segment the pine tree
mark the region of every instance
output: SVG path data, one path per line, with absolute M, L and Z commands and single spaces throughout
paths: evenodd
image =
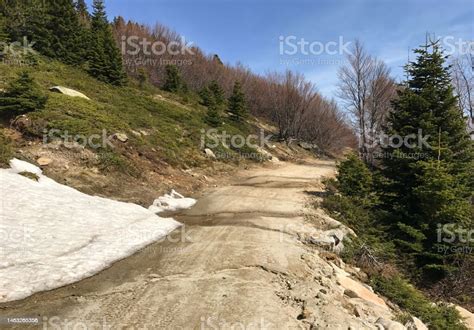
M 235 121 L 239 122 L 243 122 L 247 115 L 247 109 L 246 105 L 245 96 L 241 89 L 241 86 L 239 82 L 235 82 L 233 89 L 233 92 L 228 101 L 229 105 L 230 118 Z
M 17 79 L 10 83 L 5 92 L 0 93 L 0 115 L 4 115 L 10 117 L 34 111 L 43 109 L 48 98 L 42 92 L 40 88 L 34 81 L 27 71 L 21 73 Z
M 112 31 L 106 16 L 104 1 L 102 0 L 94 0 L 93 5 L 93 9 L 94 9 L 91 22 L 92 43 L 90 47 L 89 60 L 89 73 L 97 79 L 109 83 L 116 85 L 124 85 L 126 76 L 123 68 L 122 57 L 114 39 Z
M 80 64 L 84 59 L 79 56 L 79 48 L 81 45 L 79 41 L 80 30 L 82 29 L 72 0 L 56 0 L 47 2 L 46 21 L 47 22 L 46 27 L 48 31 L 48 36 L 47 45 L 38 50 L 45 55 L 50 57 L 59 59 L 69 64 Z
M 89 28 L 91 23 L 91 19 L 90 15 L 88 11 L 87 5 L 84 0 L 77 0 L 75 5 L 76 11 L 79 21 L 79 22 L 83 27 L 88 28 Z
M 9 40 L 8 35 L 6 27 L 6 19 L 4 15 L 0 12 L 0 43 L 5 43 Z M 4 50 L 2 46 L 4 45 L 0 44 L 0 54 Z
M 224 91 L 217 82 L 218 81 L 214 80 L 209 84 L 209 90 L 213 95 L 215 102 L 218 106 L 221 106 L 225 104 L 225 95 Z
M 473 151 L 473 145 L 467 133 L 461 111 L 457 106 L 450 81 L 449 68 L 445 66 L 445 58 L 436 41 L 414 51 L 418 54 L 417 60 L 405 66 L 409 77 L 405 87 L 399 93 L 399 98 L 393 103 L 394 109 L 388 119 L 387 135 L 400 137 L 417 136 L 413 144 L 403 143 L 399 146 L 393 145 L 387 148 L 389 155 L 383 161 L 383 172 L 388 180 L 384 193 L 385 207 L 392 213 L 393 231 L 400 249 L 412 257 L 412 262 L 426 270 L 443 270 L 435 275 L 443 275 L 450 270 L 449 263 L 453 261 L 438 251 L 437 232 L 438 224 L 454 223 L 460 225 L 468 225 L 470 220 L 472 225 L 472 215 L 469 204 L 469 199 L 472 195 Z
M 201 96 L 201 101 L 200 103 L 205 106 L 208 107 L 212 104 L 214 103 L 214 98 L 208 86 L 206 86 L 199 92 L 200 98 Z
M 214 127 L 216 127 L 220 126 L 221 122 L 221 118 L 219 109 L 216 103 L 211 98 L 212 102 L 208 105 L 207 110 L 206 117 L 205 119 L 208 124 Z
M 176 93 L 184 90 L 185 89 L 184 84 L 177 66 L 175 65 L 167 65 L 165 69 L 166 69 L 166 75 L 165 82 L 163 86 L 163 89 L 170 92 Z

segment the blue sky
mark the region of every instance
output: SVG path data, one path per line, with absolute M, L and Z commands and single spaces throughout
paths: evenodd
M 403 79 L 402 66 L 406 63 L 409 50 L 423 43 L 427 32 L 443 37 L 451 37 L 445 41 L 450 44 L 460 40 L 466 42 L 474 40 L 474 0 L 468 0 L 366 0 L 275 0 L 208 0 L 204 1 L 194 0 L 105 0 L 109 17 L 120 15 L 125 18 L 148 24 L 159 22 L 175 30 L 207 53 L 217 53 L 224 62 L 234 64 L 239 61 L 258 73 L 265 73 L 269 71 L 283 71 L 289 69 L 304 73 L 307 78 L 314 82 L 322 94 L 328 97 L 334 96 L 337 82 L 337 71 L 344 59 L 344 55 L 317 54 L 319 44 L 315 44 L 315 54 L 302 54 L 300 47 L 295 55 L 280 55 L 280 37 L 294 36 L 298 40 L 320 43 L 326 46 L 328 42 L 349 42 L 357 38 L 363 42 L 370 53 L 385 61 L 390 67 L 394 76 L 398 79 Z M 283 50 L 291 50 L 287 44 Z

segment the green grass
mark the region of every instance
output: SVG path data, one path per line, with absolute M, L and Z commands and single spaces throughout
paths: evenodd
M 4 131 L 0 130 L 0 168 L 5 168 L 9 167 L 9 161 L 13 156 L 13 149 L 11 141 L 3 132 Z
M 463 329 L 467 328 L 460 323 L 460 317 L 458 312 L 452 307 L 445 304 L 434 304 L 427 299 L 424 295 L 407 281 L 399 276 L 395 276 L 390 278 L 385 278 L 381 276 L 376 276 L 371 278 L 371 283 L 376 291 L 382 294 L 401 307 L 405 311 L 421 319 L 431 329 L 444 329 L 448 330 Z
M 49 97 L 45 109 L 28 114 L 34 124 L 26 131 L 31 137 L 42 138 L 44 132 L 54 129 L 60 131 L 60 135 L 66 132 L 72 136 L 79 135 L 88 136 L 101 133 L 105 129 L 109 135 L 119 132 L 125 133 L 129 138 L 126 147 L 131 147 L 139 153 L 156 153 L 155 158 L 174 166 L 198 166 L 206 161 L 200 149 L 201 129 L 209 128 L 204 120 L 207 109 L 199 104 L 199 98 L 196 94 L 179 95 L 168 93 L 148 85 L 140 89 L 133 80 L 127 87 L 116 87 L 99 82 L 80 70 L 40 56 L 37 66 L 29 69 L 33 77 L 40 85 Z M 97 150 L 104 165 L 112 165 L 125 172 L 129 171 L 123 150 Z M 0 63 L 0 88 L 5 88 L 9 81 L 13 80 L 23 68 Z M 91 100 L 76 98 L 48 91 L 49 87 L 60 85 L 77 90 L 88 96 Z M 245 131 L 230 122 L 224 126 L 233 134 L 245 134 Z M 146 130 L 150 135 L 135 136 L 132 131 Z M 164 99 L 156 98 L 159 93 Z

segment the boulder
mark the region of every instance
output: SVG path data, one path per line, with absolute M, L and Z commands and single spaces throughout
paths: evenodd
M 359 282 L 350 278 L 348 273 L 343 270 L 335 265 L 331 263 L 338 284 L 344 288 L 344 293 L 350 293 L 350 295 L 355 296 L 359 298 L 377 305 L 383 308 L 388 310 L 388 307 L 383 299 L 381 298 L 371 290 Z
M 406 327 L 400 323 L 395 321 L 385 319 L 381 317 L 377 319 L 376 324 L 381 326 L 383 330 L 406 330 Z
M 464 307 L 458 306 L 456 305 L 455 307 L 458 312 L 463 320 L 463 324 L 468 328 L 470 329 L 474 329 L 474 314 L 463 308 Z
M 119 141 L 124 143 L 128 141 L 128 136 L 126 134 L 122 133 L 115 133 L 114 135 L 114 139 L 115 138 Z
M 91 99 L 82 93 L 72 89 L 61 86 L 54 86 L 48 89 L 51 91 L 56 92 L 72 97 L 79 97 L 89 100 Z
M 419 330 L 428 330 L 428 327 L 419 319 L 415 317 L 412 317 L 412 321 L 411 321 L 405 325 L 408 329 Z
M 205 147 L 204 152 L 208 158 L 216 159 L 216 157 L 214 153 L 211 149 L 207 148 L 206 149 Z
M 45 157 L 41 157 L 39 158 L 38 158 L 36 162 L 37 162 L 38 165 L 42 166 L 46 166 L 52 163 L 53 161 L 52 159 Z

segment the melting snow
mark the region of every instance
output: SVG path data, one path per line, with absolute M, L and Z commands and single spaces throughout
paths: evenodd
M 191 198 L 186 198 L 174 190 L 172 190 L 170 194 L 166 194 L 156 199 L 153 203 L 149 208 L 149 210 L 155 213 L 160 213 L 166 211 L 175 211 L 189 208 L 193 206 L 196 202 L 196 200 Z
M 11 169 L 0 169 L 1 206 L 0 211 L 0 302 L 22 299 L 36 292 L 56 288 L 96 274 L 113 263 L 130 255 L 149 244 L 162 238 L 181 225 L 174 220 L 162 218 L 141 206 L 84 194 L 72 188 L 62 185 L 43 175 L 39 168 L 28 163 L 15 159 L 10 162 Z M 195 204 L 178 194 L 164 196 L 163 202 L 169 202 L 166 207 L 181 208 Z M 33 173 L 40 177 L 37 181 L 18 174 L 25 171 Z M 172 201 L 179 197 L 178 204 Z

